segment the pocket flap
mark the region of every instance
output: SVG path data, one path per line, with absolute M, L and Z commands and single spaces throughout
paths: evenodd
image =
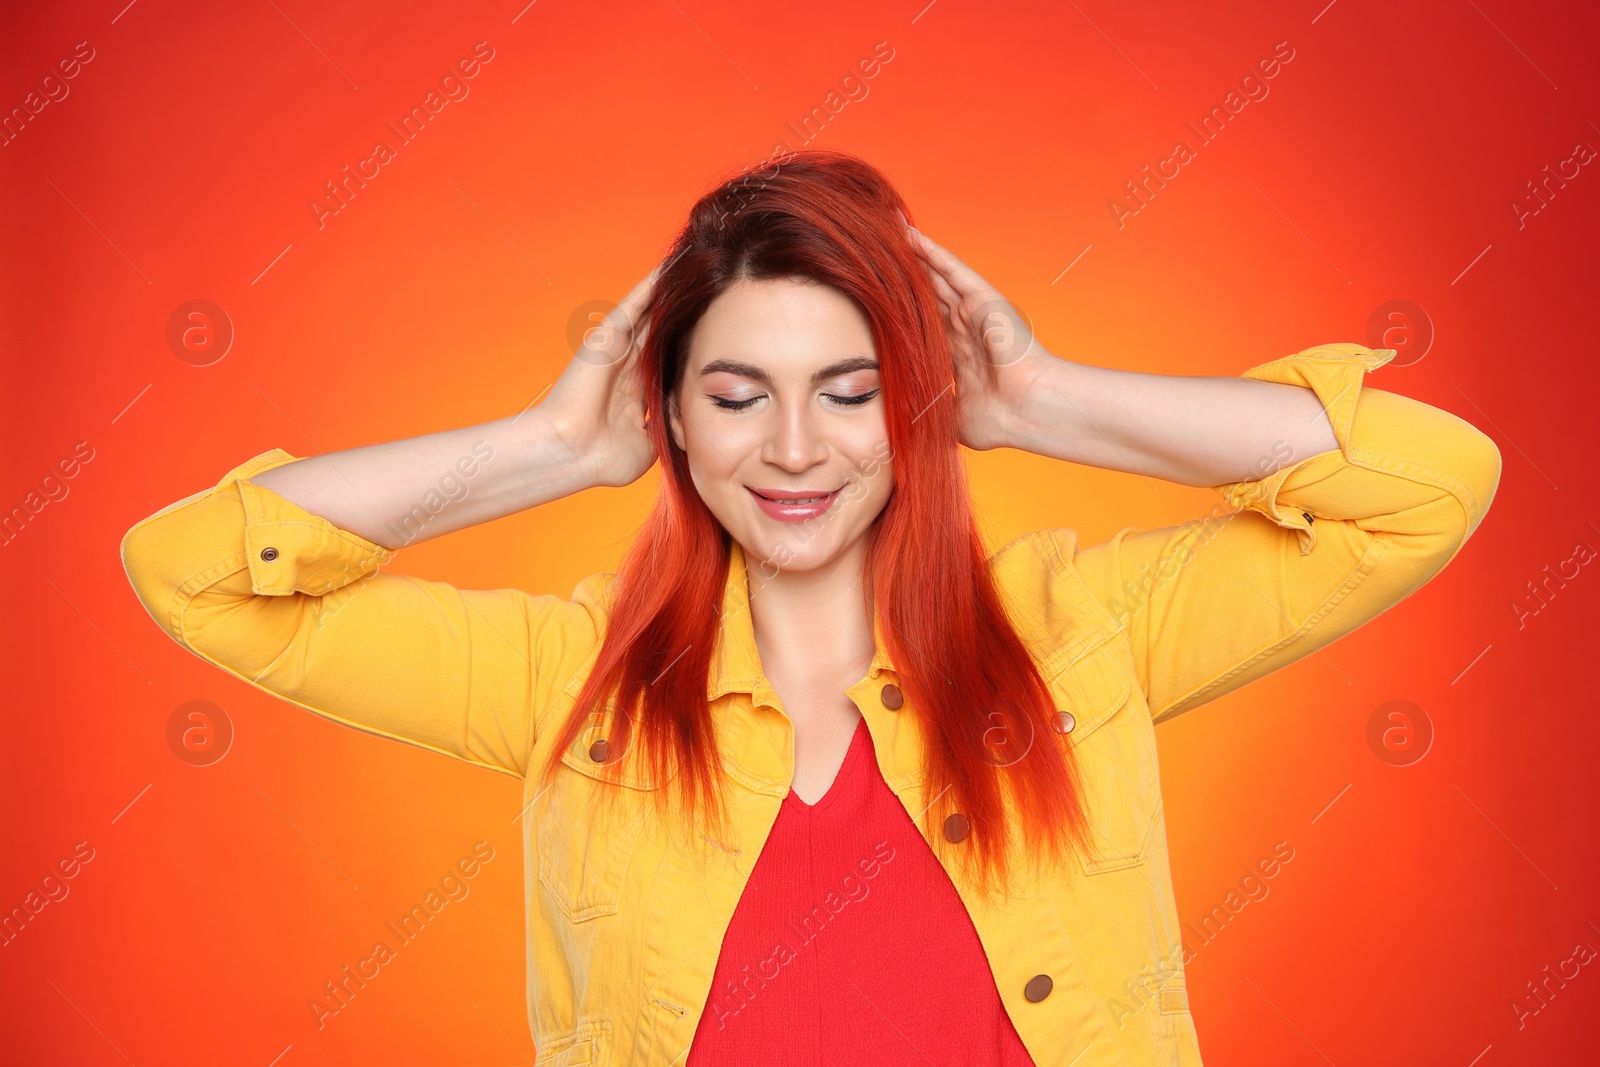
M 536 1051 L 538 1067 L 604 1067 L 610 1061 L 610 1044 L 612 1029 L 610 1021 L 588 1022 L 580 1026 L 576 1038 L 567 1035 L 539 1043 Z
M 1114 650 L 1108 643 L 1101 643 L 1081 652 L 1066 664 L 1051 681 L 1052 689 L 1067 696 L 1068 705 L 1060 709 L 1071 713 L 1076 721 L 1072 733 L 1073 740 L 1081 740 L 1102 725 L 1126 703 L 1131 691 L 1130 675 Z
M 608 702 L 603 712 L 591 715 L 561 755 L 561 762 L 567 767 L 593 780 L 613 783 L 641 790 L 653 790 L 660 786 L 643 755 L 636 721 L 628 744 L 629 751 L 618 754 L 613 747 L 606 752 L 603 763 L 592 758 L 592 747 L 600 740 L 613 741 L 616 735 L 615 724 L 618 714 L 614 705 Z M 582 679 L 575 679 L 550 706 L 546 720 L 546 729 L 555 732 L 565 723 L 574 705 L 574 694 Z
M 576 1067 L 593 1064 L 594 1038 L 583 1039 L 563 1050 L 552 1054 L 541 1052 L 538 1056 L 538 1062 L 545 1067 Z
M 611 738 L 614 732 L 612 726 L 617 714 L 612 710 L 600 715 L 593 716 L 562 754 L 561 759 L 564 765 L 590 778 L 639 790 L 655 790 L 659 784 L 650 769 L 639 744 L 639 732 L 636 726 L 632 729 L 627 751 L 619 754 L 609 750 L 603 763 L 592 757 L 592 748 L 597 742 Z

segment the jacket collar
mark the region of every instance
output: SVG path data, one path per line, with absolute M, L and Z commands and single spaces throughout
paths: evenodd
M 783 798 L 792 780 L 792 742 L 781 730 L 776 716 L 751 714 L 740 709 L 742 702 L 718 700 L 729 694 L 748 695 L 751 707 L 781 708 L 781 700 L 761 668 L 750 609 L 751 589 L 744 553 L 737 542 L 732 543 L 706 685 L 723 765 L 731 776 L 756 792 Z M 881 686 L 897 679 L 883 639 L 882 618 L 874 611 L 875 650 L 867 676 L 846 690 L 865 714 L 883 774 L 895 789 L 921 779 L 922 755 L 920 739 L 909 718 L 881 710 Z M 585 754 L 592 737 L 585 733 L 562 760 L 582 773 L 593 773 Z M 593 666 L 598 648 L 585 668 L 568 683 L 566 693 L 575 697 Z M 655 788 L 656 782 L 640 769 L 626 780 L 635 787 Z
M 751 611 L 751 580 L 742 547 L 733 540 L 721 604 L 721 624 L 716 632 L 708 677 L 707 698 L 712 701 L 729 693 L 749 694 L 757 704 L 765 703 L 776 706 L 779 700 L 762 671 L 754 635 Z M 868 681 L 895 670 L 886 650 L 881 618 L 874 609 L 873 620 L 875 648 L 868 675 Z M 759 572 L 753 581 L 758 595 L 761 583 Z

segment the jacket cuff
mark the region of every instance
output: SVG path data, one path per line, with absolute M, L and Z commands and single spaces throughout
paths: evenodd
M 1301 555 L 1311 552 L 1315 543 L 1314 516 L 1280 500 L 1288 482 L 1300 487 L 1319 481 L 1349 462 L 1351 429 L 1364 375 L 1392 360 L 1398 352 L 1392 349 L 1372 349 L 1352 343 L 1329 343 L 1249 369 L 1241 377 L 1308 387 L 1316 393 L 1330 421 L 1339 448 L 1293 462 L 1261 479 L 1232 482 L 1214 486 L 1232 508 L 1257 511 L 1280 526 L 1298 532 Z
M 235 485 L 245 512 L 244 547 L 253 593 L 260 595 L 289 595 L 297 592 L 322 596 L 372 573 L 394 558 L 396 552 L 378 545 L 310 513 L 272 491 L 249 481 L 254 475 L 297 460 L 283 449 L 273 449 L 249 460 L 230 471 L 218 482 L 218 490 Z

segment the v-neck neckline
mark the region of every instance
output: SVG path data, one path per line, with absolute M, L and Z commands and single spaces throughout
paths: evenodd
M 863 736 L 867 731 L 865 718 L 863 715 L 858 722 L 843 760 L 833 780 L 822 796 L 813 804 L 806 803 L 791 786 L 787 799 L 791 801 L 801 811 L 808 814 L 816 814 L 826 808 L 841 791 L 847 776 L 852 770 L 854 761 L 858 758 L 858 750 L 864 747 Z

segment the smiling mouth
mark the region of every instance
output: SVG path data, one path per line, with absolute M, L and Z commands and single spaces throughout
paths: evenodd
M 764 492 L 750 488 L 751 492 L 761 498 L 775 503 L 787 505 L 798 505 L 818 502 L 835 494 L 839 490 L 834 490 L 803 495 L 799 492 L 790 493 L 776 490 L 768 490 Z

